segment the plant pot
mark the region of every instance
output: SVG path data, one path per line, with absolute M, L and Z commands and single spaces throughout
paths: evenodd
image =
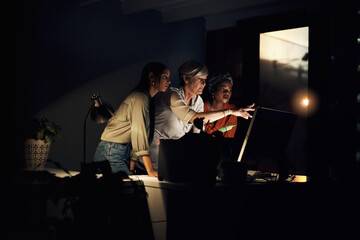
M 46 143 L 42 140 L 28 139 L 25 142 L 24 150 L 25 156 L 25 160 L 26 168 L 30 169 L 35 170 L 35 169 L 44 168 L 47 159 L 50 151 L 51 142 Z

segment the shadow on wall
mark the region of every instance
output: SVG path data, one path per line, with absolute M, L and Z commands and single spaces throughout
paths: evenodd
M 51 148 L 49 158 L 60 163 L 65 169 L 80 170 L 80 166 L 83 159 L 83 126 L 86 115 L 92 103 L 90 98 L 93 93 L 98 93 L 101 97 L 103 101 L 113 106 L 114 109 L 117 109 L 121 102 L 136 85 L 140 79 L 141 70 L 147 62 L 144 61 L 125 66 L 118 70 L 97 78 L 74 90 L 59 98 L 37 113 L 37 117 L 45 116 L 49 119 L 55 120 L 62 128 L 62 136 L 53 143 Z M 102 124 L 98 124 L 94 122 L 89 118 L 87 122 L 87 162 L 92 161 L 94 152 L 106 123 Z M 51 163 L 47 163 L 46 167 L 54 167 Z
M 14 67 L 12 86 L 12 99 L 13 109 L 20 108 L 21 110 L 12 112 L 12 148 L 19 161 L 9 160 L 9 167 L 22 165 L 24 128 L 23 120 L 28 117 L 39 117 L 44 116 L 60 125 L 62 129 L 62 137 L 57 139 L 51 148 L 49 157 L 66 168 L 79 171 L 82 158 L 82 149 L 83 123 L 91 103 L 90 97 L 94 93 L 100 94 L 101 98 L 116 109 L 121 101 L 138 82 L 143 66 L 150 61 L 160 61 L 169 66 L 172 76 L 172 86 L 177 86 L 177 68 L 185 61 L 191 59 L 204 61 L 205 18 L 198 18 L 172 23 L 163 23 L 161 12 L 153 10 L 127 15 L 121 14 L 121 2 L 116 0 L 101 1 L 85 6 L 79 6 L 70 1 L 41 1 L 36 3 L 20 0 L 15 16 Z M 105 125 L 92 123 L 89 118 L 87 136 L 88 161 L 92 160 L 94 151 Z
M 61 164 L 63 168 L 74 170 L 80 170 L 82 159 L 83 161 L 83 126 L 86 115 L 92 103 L 91 98 L 92 94 L 98 93 L 103 101 L 111 105 L 116 110 L 127 95 L 140 81 L 141 72 L 146 63 L 153 61 L 158 61 L 163 63 L 169 67 L 170 71 L 171 86 L 177 87 L 179 81 L 177 71 L 178 67 L 186 60 L 193 59 L 201 61 L 202 51 L 190 51 L 190 49 L 200 49 L 196 46 L 202 46 L 200 41 L 198 45 L 194 44 L 185 45 L 187 49 L 178 54 L 175 52 L 166 56 L 159 56 L 155 58 L 140 61 L 123 66 L 117 70 L 94 79 L 68 92 L 46 106 L 36 113 L 36 117 L 40 117 L 45 116 L 49 119 L 54 121 L 62 127 L 62 136 L 53 143 L 50 151 L 49 158 Z M 96 148 L 106 124 L 98 124 L 94 122 L 89 118 L 87 122 L 87 162 L 93 161 L 93 156 L 95 152 Z M 54 167 L 51 163 L 47 163 L 46 167 Z

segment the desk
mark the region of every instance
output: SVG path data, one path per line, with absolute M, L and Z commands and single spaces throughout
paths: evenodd
M 259 183 L 232 185 L 223 185 L 219 184 L 213 187 L 165 182 L 146 176 L 131 176 L 131 178 L 143 181 L 148 195 L 148 202 L 155 240 L 206 239 L 239 239 L 250 236 L 255 239 L 273 237 L 288 239 L 294 237 L 321 237 L 321 239 L 332 237 L 336 234 L 341 234 L 341 237 L 350 236 L 358 231 L 357 220 L 359 216 L 360 197 L 357 193 L 358 184 L 331 182 L 313 183 L 304 181 L 305 177 L 301 176 L 295 177 L 295 182 L 287 183 L 274 182 L 270 183 Z
M 325 183 L 261 183 L 232 185 L 200 186 L 187 184 L 172 183 L 141 175 L 124 181 L 142 181 L 147 195 L 147 201 L 154 239 L 159 240 L 198 239 L 225 239 L 229 240 L 242 238 L 243 236 L 262 237 L 276 236 L 290 238 L 294 236 L 302 237 L 317 236 L 322 238 L 329 237 L 336 233 L 341 233 L 342 238 L 346 238 L 347 233 L 350 237 L 358 228 L 356 220 L 359 216 L 360 199 L 357 184 L 329 182 Z M 59 177 L 65 177 L 61 170 L 47 169 Z M 77 172 L 71 172 L 72 176 L 76 176 Z
M 146 175 L 135 175 L 130 177 L 130 179 L 123 179 L 124 182 L 136 181 L 140 181 L 144 183 L 146 194 L 147 192 L 147 201 L 150 214 L 153 231 L 155 240 L 159 240 L 166 239 L 167 216 L 166 207 L 166 193 L 168 188 L 176 188 L 180 189 L 185 187 L 181 184 L 169 183 L 164 181 L 160 181 L 156 178 L 150 177 Z M 56 203 L 50 200 L 47 200 L 47 205 L 46 210 L 42 211 L 46 213 L 47 217 L 51 217 L 59 219 L 63 217 L 63 207 L 67 199 L 65 198 L 60 198 Z M 64 178 L 69 176 L 73 177 L 77 176 L 81 172 L 75 171 L 69 171 L 70 175 L 67 173 L 60 169 L 48 168 L 44 168 L 42 169 L 37 169 L 37 171 L 46 171 L 54 175 L 59 178 Z M 72 218 L 74 217 L 71 211 L 68 211 L 67 215 Z M 101 173 L 96 175 L 98 178 L 102 177 Z
M 148 204 L 154 235 L 154 240 L 164 240 L 168 239 L 167 237 L 168 221 L 168 196 L 169 192 L 176 191 L 183 191 L 189 189 L 198 189 L 194 187 L 187 184 L 176 183 L 172 183 L 164 181 L 160 181 L 156 178 L 150 177 L 146 175 L 134 175 L 129 177 L 133 180 L 140 180 L 144 182 L 145 189 L 147 193 L 147 198 Z
M 203 239 L 208 234 L 199 233 L 200 228 L 198 221 L 203 221 L 201 225 L 206 227 L 200 231 L 206 231 L 208 227 L 213 228 L 219 228 L 216 219 L 231 219 L 230 209 L 225 209 L 219 210 L 219 204 L 223 208 L 221 205 L 227 197 L 233 198 L 228 204 L 241 205 L 241 199 L 238 203 L 234 198 L 242 198 L 243 195 L 239 193 L 233 194 L 234 192 L 240 191 L 245 186 L 229 186 L 218 184 L 214 187 L 194 185 L 161 181 L 146 175 L 134 175 L 129 178 L 143 181 L 148 197 L 147 197 L 154 235 L 155 240 L 178 239 L 188 239 L 190 235 L 193 236 L 198 233 L 201 234 L 197 237 Z M 293 181 L 296 182 L 302 182 L 306 181 L 306 176 L 296 176 Z M 214 214 L 210 213 L 211 209 L 215 211 L 221 211 Z M 250 171 L 250 175 L 256 174 Z M 212 223 L 208 222 L 211 218 Z M 223 224 L 225 220 L 221 220 Z M 237 218 L 239 216 L 232 216 Z M 210 226 L 214 224 L 217 226 Z M 185 226 L 189 229 L 183 228 Z M 226 231 L 230 234 L 232 232 Z M 252 186 L 256 189 L 255 185 Z

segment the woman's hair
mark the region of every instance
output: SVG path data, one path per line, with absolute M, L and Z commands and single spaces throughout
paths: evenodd
M 134 90 L 146 92 L 148 92 L 150 87 L 149 75 L 152 71 L 156 76 L 161 76 L 161 74 L 164 70 L 169 68 L 167 66 L 159 62 L 151 62 L 147 64 L 146 64 L 143 69 L 141 75 L 141 79 L 137 86 L 136 86 Z M 150 126 L 149 137 L 150 144 L 153 138 L 154 130 L 154 115 L 155 111 L 154 98 L 152 98 L 149 103 Z
M 230 74 L 226 72 L 215 72 L 211 74 L 210 74 L 207 79 L 207 88 L 210 93 L 214 93 L 216 89 L 219 84 L 225 81 L 230 81 L 230 82 L 233 86 L 233 80 Z
M 143 90 L 148 91 L 150 87 L 149 76 L 149 75 L 151 72 L 155 74 L 156 76 L 160 76 L 163 71 L 168 68 L 167 66 L 159 62 L 151 62 L 147 64 L 146 64 L 143 69 L 141 74 L 141 78 L 139 83 L 138 84 L 135 88 L 137 90 Z
M 179 80 L 180 80 L 179 84 L 180 86 L 184 86 L 185 84 L 183 77 L 183 76 L 192 77 L 200 77 L 206 75 L 208 75 L 208 70 L 206 66 L 202 63 L 194 60 L 190 60 L 185 62 L 180 66 L 178 70 L 179 76 Z
M 211 101 L 212 97 L 212 95 L 215 91 L 219 84 L 223 82 L 224 81 L 230 81 L 233 86 L 233 80 L 230 74 L 226 72 L 213 72 L 215 73 L 211 73 L 207 78 L 207 84 L 205 90 L 202 95 L 203 99 L 206 100 Z

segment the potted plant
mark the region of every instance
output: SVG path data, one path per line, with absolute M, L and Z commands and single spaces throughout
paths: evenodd
M 27 168 L 32 169 L 42 168 L 45 166 L 50 150 L 51 143 L 55 141 L 55 137 L 60 135 L 61 131 L 61 127 L 54 122 L 47 119 L 48 118 L 42 117 L 44 118 L 33 118 L 28 121 L 26 136 L 24 154 L 25 152 L 25 163 Z

